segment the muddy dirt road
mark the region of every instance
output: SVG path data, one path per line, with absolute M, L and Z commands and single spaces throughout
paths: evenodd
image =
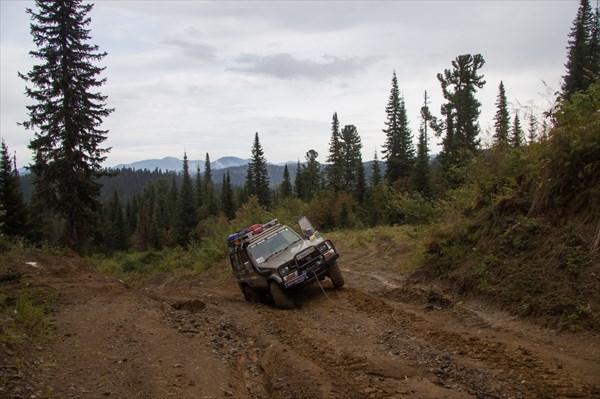
M 600 398 L 600 346 L 598 335 L 561 333 L 539 328 L 474 303 L 453 301 L 436 292 L 435 287 L 406 287 L 401 276 L 387 272 L 370 272 L 355 264 L 341 264 L 347 286 L 336 292 L 327 278 L 321 287 L 311 286 L 297 298 L 302 307 L 289 311 L 278 310 L 266 305 L 246 303 L 233 281 L 207 274 L 169 282 L 158 276 L 135 290 L 79 264 L 45 267 L 42 259 L 37 269 L 28 272 L 29 283 L 61 291 L 61 302 L 55 314 L 56 337 L 35 348 L 37 360 L 21 379 L 1 391 L 9 397 L 36 398 L 436 398 Z

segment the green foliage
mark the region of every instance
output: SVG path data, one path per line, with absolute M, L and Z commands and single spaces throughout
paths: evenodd
M 27 107 L 29 119 L 22 123 L 26 129 L 34 131 L 35 137 L 30 141 L 29 148 L 34 152 L 31 170 L 33 174 L 37 200 L 45 210 L 55 214 L 64 219 L 65 225 L 63 240 L 65 244 L 82 251 L 86 249 L 99 206 L 98 198 L 101 185 L 96 181 L 107 173 L 100 167 L 109 150 L 99 146 L 106 140 L 107 131 L 100 129 L 102 120 L 114 110 L 106 107 L 106 96 L 93 91 L 106 81 L 98 77 L 104 68 L 93 65 L 107 54 L 98 51 L 98 46 L 89 44 L 90 36 L 88 13 L 92 10 L 92 5 L 83 5 L 81 0 L 48 2 L 36 0 L 36 10 L 27 9 L 32 18 L 31 31 L 37 50 L 31 51 L 29 55 L 42 61 L 26 74 L 19 74 L 29 85 L 24 93 L 36 103 Z
M 385 176 L 388 183 L 393 184 L 401 179 L 405 189 L 408 187 L 408 179 L 412 177 L 415 158 L 415 152 L 412 140 L 412 134 L 409 125 L 404 98 L 400 95 L 396 73 L 394 70 L 391 84 L 391 88 L 388 103 L 385 110 L 386 111 L 387 119 L 385 123 L 386 127 L 383 131 L 386 136 L 383 153 L 386 161 L 386 169 Z
M 0 256 L 0 281 L 3 287 L 0 291 L 0 349 L 17 347 L 27 345 L 33 339 L 47 336 L 51 331 L 50 313 L 49 309 L 53 306 L 58 297 L 58 293 L 31 287 L 27 280 L 25 275 L 12 265 L 16 263 L 22 263 L 22 258 L 25 253 L 29 253 L 30 249 L 26 249 L 21 243 L 5 242 L 5 247 Z
M 328 164 L 326 168 L 327 182 L 327 187 L 336 191 L 343 189 L 342 180 L 343 175 L 344 161 L 341 142 L 340 127 L 337 113 L 334 113 L 332 119 L 331 136 L 329 146 L 329 153 L 326 160 L 327 160 Z
M 229 221 L 235 217 L 235 204 L 229 171 L 223 175 L 223 180 L 221 192 L 221 207 L 225 216 L 226 216 Z
M 345 125 L 340 134 L 341 142 L 340 141 L 343 163 L 341 181 L 341 187 L 346 191 L 352 194 L 359 203 L 363 203 L 366 190 L 366 183 L 364 173 L 364 168 L 361 151 L 362 147 L 361 139 L 357 129 L 354 125 Z
M 360 215 L 361 209 L 355 198 L 344 190 L 336 193 L 332 190 L 324 190 L 321 195 L 309 203 L 307 214 L 310 220 L 317 226 L 322 229 L 345 228 L 358 228 L 363 225 Z
M 188 244 L 190 239 L 190 234 L 198 222 L 197 215 L 196 201 L 194 197 L 192 181 L 189 172 L 187 154 L 184 153 L 183 166 L 183 177 L 181 189 L 179 193 L 177 205 L 177 212 L 175 216 L 174 230 L 176 241 L 179 245 L 185 248 Z
M 309 205 L 305 202 L 297 198 L 289 198 L 283 200 L 278 203 L 276 207 L 272 210 L 272 214 L 283 224 L 287 225 L 291 227 L 296 226 L 298 222 L 302 217 L 307 215 Z
M 297 186 L 300 188 L 297 193 L 298 197 L 307 202 L 313 199 L 318 194 L 321 189 L 321 170 L 320 163 L 316 160 L 319 154 L 314 150 L 310 149 L 305 156 L 306 163 L 302 164 L 297 171 L 296 182 Z
M 430 222 L 437 216 L 438 210 L 433 202 L 425 198 L 419 193 L 407 194 L 409 193 L 395 192 L 392 190 L 388 198 L 386 205 L 387 221 L 391 224 L 425 224 Z
M 507 101 L 505 88 L 502 80 L 499 85 L 499 90 L 496 102 L 497 110 L 494 119 L 494 145 L 506 146 L 508 142 L 510 125 L 510 119 L 508 107 L 508 101 Z
M 431 171 L 429 155 L 428 136 L 428 128 L 431 118 L 431 114 L 429 108 L 427 92 L 425 90 L 424 97 L 424 102 L 420 112 L 421 120 L 421 124 L 419 130 L 419 137 L 417 147 L 417 155 L 416 157 L 413 178 L 414 189 L 423 196 L 427 198 L 433 198 L 433 189 L 431 179 Z
M 259 140 L 258 133 L 255 133 L 254 141 L 251 152 L 252 154 L 250 163 L 248 165 L 248 169 L 246 183 L 246 187 L 247 195 L 251 196 L 253 195 L 257 197 L 260 204 L 266 207 L 270 205 L 269 177 L 267 167 L 267 160 Z
M 448 175 L 448 181 L 455 186 L 462 183 L 460 179 L 460 170 L 468 164 L 470 158 L 478 153 L 479 145 L 479 135 L 480 129 L 478 120 L 481 104 L 475 97 L 476 90 L 484 87 L 483 75 L 477 75 L 485 63 L 481 54 L 464 54 L 457 57 L 452 63 L 452 69 L 447 69 L 436 76 L 440 82 L 446 103 L 442 105 L 441 113 L 445 119 L 443 123 L 434 123 L 435 129 L 439 135 L 443 135 L 442 150 L 439 156 L 444 170 Z
M 566 66 L 566 74 L 562 83 L 563 96 L 566 100 L 579 91 L 584 91 L 600 77 L 600 39 L 598 9 L 593 13 L 589 0 L 580 0 L 580 5 L 569 36 L 570 36 Z
M 14 156 L 11 160 L 6 143 L 2 140 L 0 144 L 0 234 L 4 234 L 14 236 L 20 236 L 24 237 L 28 235 L 27 216 L 27 209 L 23 197 L 18 172 L 13 169 Z
M 536 190 L 533 207 L 538 212 L 553 206 L 567 207 L 573 211 L 578 211 L 586 209 L 590 217 L 597 218 L 600 211 L 600 153 L 600 81 L 590 86 L 588 91 L 574 94 L 569 100 L 564 101 L 554 115 L 556 127 L 552 130 L 550 139 L 546 141 L 541 149 L 540 170 L 539 177 L 536 181 Z
M 283 179 L 279 189 L 281 198 L 286 199 L 291 197 L 293 192 L 292 186 L 289 173 L 288 167 L 287 163 L 284 167 L 283 175 Z

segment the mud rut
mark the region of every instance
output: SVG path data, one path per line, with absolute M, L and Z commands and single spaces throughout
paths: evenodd
M 277 310 L 268 305 L 247 303 L 233 282 L 206 277 L 173 284 L 150 282 L 138 289 L 130 289 L 110 279 L 89 271 L 83 275 L 43 280 L 46 285 L 60 290 L 67 302 L 56 315 L 57 337 L 38 349 L 38 367 L 29 376 L 21 397 L 224 398 L 525 398 L 600 397 L 600 347 L 597 335 L 568 335 L 537 328 L 475 304 L 454 304 L 428 287 L 405 287 L 403 281 L 381 273 L 360 272 L 342 268 L 347 286 L 338 291 L 325 279 L 322 289 L 317 285 L 310 286 L 295 299 L 302 305 L 292 311 Z

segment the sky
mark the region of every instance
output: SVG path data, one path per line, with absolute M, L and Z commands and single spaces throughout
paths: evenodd
M 300 161 L 311 148 L 319 153 L 318 161 L 324 163 L 327 158 L 333 112 L 337 112 L 341 126 L 355 124 L 362 139 L 364 161 L 373 159 L 376 150 L 380 159 L 392 76 L 395 70 L 416 144 L 424 91 L 429 94 L 431 111 L 438 116 L 443 97 L 437 74 L 452 68 L 452 61 L 460 54 L 482 54 L 486 62 L 480 72 L 487 84 L 475 94 L 482 104 L 480 119 L 482 143 L 490 141 L 499 82 L 503 80 L 511 112 L 519 111 L 521 121 L 530 108 L 537 115 L 548 109 L 565 73 L 566 46 L 579 1 L 218 1 L 101 0 L 93 3 L 90 44 L 95 44 L 108 55 L 96 64 L 106 68 L 101 76 L 108 79 L 99 91 L 108 97 L 107 104 L 116 110 L 104 120 L 102 128 L 110 131 L 102 147 L 112 147 L 104 166 L 170 156 L 183 158 L 184 151 L 190 160 L 228 156 L 249 158 L 256 131 L 268 162 Z M 35 49 L 29 30 L 30 20 L 24 9 L 36 7 L 33 1 L 0 0 L 1 116 L 0 135 L 17 158 L 18 167 L 29 165 L 32 155 L 27 146 L 35 133 L 17 125 L 27 119 L 26 106 L 32 102 L 24 93 L 26 84 L 16 73 L 28 73 L 38 61 L 28 54 Z M 439 138 L 429 137 L 432 154 L 439 151 Z

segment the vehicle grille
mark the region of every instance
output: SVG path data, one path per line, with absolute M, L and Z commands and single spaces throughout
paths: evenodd
M 301 259 L 297 259 L 297 265 L 298 269 L 300 272 L 304 272 L 313 264 L 322 257 L 321 253 L 318 251 L 313 246 L 313 251 L 312 251 L 306 255 L 304 255 Z

